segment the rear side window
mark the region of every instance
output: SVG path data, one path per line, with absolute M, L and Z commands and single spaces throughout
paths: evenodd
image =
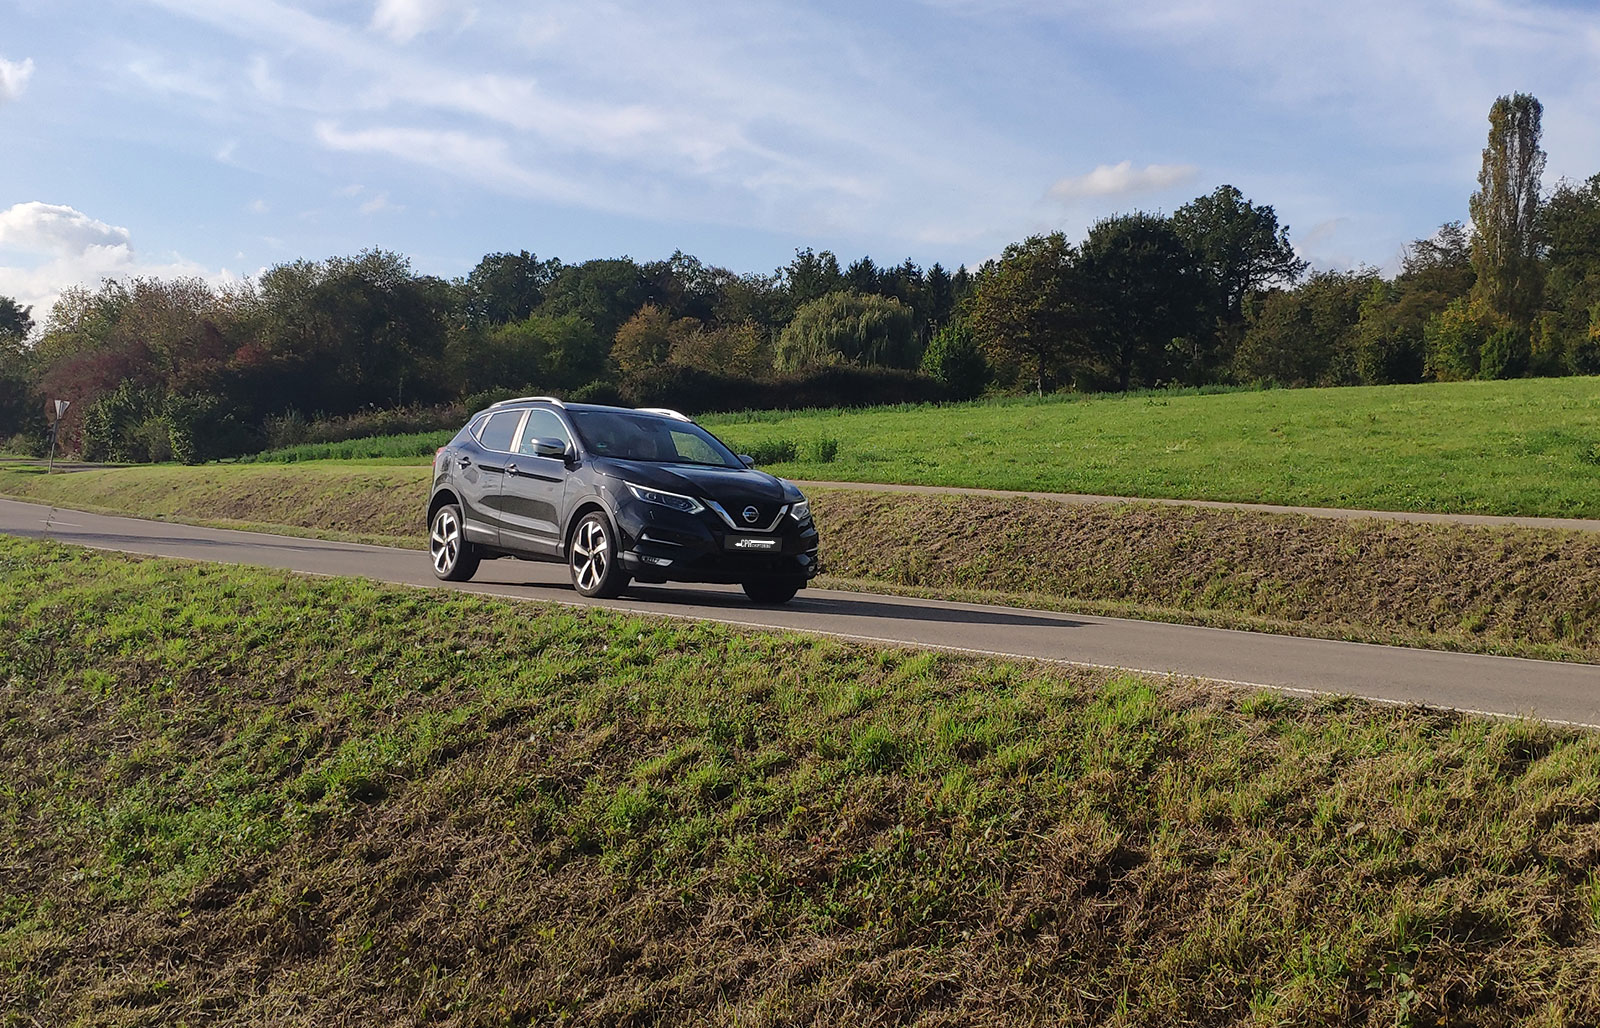
M 524 411 L 506 411 L 494 414 L 488 419 L 479 436 L 479 442 L 486 449 L 510 453 L 514 436 L 523 416 Z
M 458 445 L 464 442 L 469 438 L 475 440 L 488 417 L 481 415 L 467 424 L 451 441 L 451 445 Z

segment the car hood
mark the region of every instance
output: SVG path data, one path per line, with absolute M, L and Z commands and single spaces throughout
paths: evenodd
M 725 505 L 752 503 L 778 504 L 798 500 L 797 492 L 781 480 L 765 472 L 744 468 L 723 468 L 700 465 L 628 461 L 608 458 L 597 461 L 603 470 L 616 477 L 632 483 L 717 501 Z

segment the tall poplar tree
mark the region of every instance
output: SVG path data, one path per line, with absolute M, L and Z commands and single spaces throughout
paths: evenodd
M 1518 93 L 1497 98 L 1490 110 L 1488 144 L 1483 151 L 1478 191 L 1471 196 L 1470 211 L 1473 224 L 1472 263 L 1477 275 L 1475 291 L 1488 306 L 1516 326 L 1528 327 L 1540 300 L 1540 286 L 1538 215 L 1542 174 L 1547 154 L 1540 148 L 1542 105 L 1533 95 Z

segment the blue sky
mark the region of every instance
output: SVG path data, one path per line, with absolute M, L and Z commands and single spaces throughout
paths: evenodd
M 1370 264 L 1393 271 L 1404 243 L 1466 213 L 1494 97 L 1520 89 L 1545 102 L 1546 184 L 1600 172 L 1600 22 L 1593 2 L 1188 0 L 881 0 L 506 2 L 462 0 L 0 0 L 0 292 L 45 310 L 62 288 L 114 275 L 250 276 L 281 260 L 347 255 L 373 245 L 406 253 L 420 272 L 462 276 L 487 252 L 524 249 L 570 261 L 626 254 L 645 261 L 682 250 L 737 271 L 772 271 L 803 245 L 890 262 L 975 264 L 1028 234 L 1061 228 L 1076 240 L 1096 218 L 1137 209 L 1168 211 L 1223 182 L 1276 209 L 1302 254 L 1320 268 Z

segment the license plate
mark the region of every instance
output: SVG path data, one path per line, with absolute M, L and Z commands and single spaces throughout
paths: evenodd
M 776 539 L 766 538 L 759 538 L 739 537 L 732 540 L 732 548 L 740 550 L 770 551 L 778 549 L 780 541 Z

